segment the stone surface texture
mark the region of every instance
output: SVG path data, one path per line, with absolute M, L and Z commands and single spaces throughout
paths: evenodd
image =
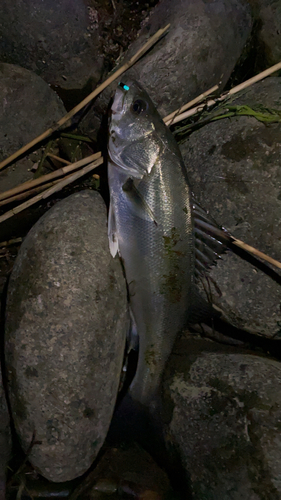
M 165 373 L 164 392 L 164 406 L 166 417 L 166 444 L 172 453 L 174 449 L 181 458 L 189 479 L 194 500 L 206 499 L 211 500 L 263 500 L 268 499 L 281 500 L 281 469 L 280 462 L 281 444 L 280 433 L 281 411 L 281 366 L 278 361 L 244 352 L 231 347 L 221 346 L 210 341 L 194 340 L 181 340 L 176 345 Z
M 15 152 L 50 127 L 66 113 L 65 109 L 60 99 L 40 77 L 30 71 L 16 65 L 0 63 L 0 100 L 2 108 L 0 116 L 0 161 Z M 0 171 L 0 192 L 3 192 L 16 186 L 32 178 L 33 174 L 29 171 L 34 162 L 27 155 L 14 164 Z M 40 161 L 40 154 L 36 159 Z
M 281 123 L 266 125 L 251 117 L 242 116 L 211 123 L 194 132 L 180 147 L 195 197 L 217 222 L 225 227 L 237 238 L 280 261 L 281 257 L 281 172 L 280 168 L 281 150 Z M 243 328 L 253 332 L 258 332 L 269 337 L 280 334 L 281 316 L 280 304 L 281 300 L 280 273 L 275 275 L 276 281 L 254 265 L 229 252 L 211 270 L 209 274 L 216 286 L 210 281 L 212 301 L 223 310 L 228 321 L 239 328 Z M 251 106 L 261 105 L 281 110 L 281 78 L 269 78 L 264 81 L 256 84 L 232 104 L 247 104 Z
M 159 29 L 170 23 L 169 33 L 154 46 L 152 50 L 133 67 L 128 73 L 133 75 L 147 90 L 157 105 L 160 113 L 163 117 L 219 82 L 224 86 L 241 54 L 243 48 L 251 32 L 252 24 L 251 10 L 248 4 L 239 0 L 215 0 L 211 2 L 200 0 L 176 0 L 172 2 L 168 0 L 163 0 L 156 6 L 143 26 L 137 39 L 129 49 L 129 55 L 133 55 L 149 37 Z
M 83 0 L 47 0 L 43 2 L 39 0 L 2 0 L 0 8 L 0 59 L 5 62 L 17 64 L 35 72 L 50 84 L 62 86 L 64 88 L 82 88 L 90 77 L 95 85 L 101 76 L 102 58 L 98 51 L 99 43 L 97 23 L 91 21 L 87 7 Z
M 139 81 L 148 92 L 163 117 L 216 84 L 221 82 L 222 86 L 226 83 L 236 63 L 251 32 L 252 24 L 251 8 L 248 4 L 239 0 L 216 0 L 212 2 L 207 2 L 203 0 L 161 0 L 151 12 L 148 18 L 143 23 L 137 39 L 132 43 L 120 64 L 132 57 L 156 31 L 170 23 L 169 32 L 139 61 L 129 70 L 125 73 L 124 78 L 129 76 Z M 96 139 L 98 127 L 108 107 L 109 101 L 115 90 L 117 82 L 113 82 L 96 100 L 94 105 L 83 120 L 81 125 L 84 132 Z
M 112 259 L 108 247 L 106 210 L 103 200 L 97 192 L 83 191 L 72 195 L 58 203 L 41 218 L 30 231 L 21 247 L 10 278 L 7 301 L 5 351 L 8 386 L 13 419 L 24 452 L 28 449 L 33 435 L 41 444 L 34 445 L 28 457 L 32 465 L 47 479 L 58 482 L 70 480 L 82 474 L 88 469 L 103 444 L 111 419 L 117 395 L 125 345 L 125 340 L 128 324 L 126 287 L 119 259 Z

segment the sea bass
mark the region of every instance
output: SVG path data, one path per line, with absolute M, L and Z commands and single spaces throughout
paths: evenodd
M 136 400 L 145 405 L 152 403 L 160 383 L 161 376 L 166 362 L 169 356 L 177 334 L 186 323 L 194 270 L 193 233 L 191 210 L 191 195 L 184 164 L 177 144 L 171 133 L 162 120 L 153 103 L 146 92 L 137 82 L 126 80 L 118 85 L 111 110 L 108 151 L 109 152 L 108 175 L 110 194 L 110 203 L 108 227 L 110 249 L 113 256 L 119 253 L 123 262 L 128 286 L 130 306 L 139 339 L 139 355 L 136 373 L 130 388 L 130 394 Z

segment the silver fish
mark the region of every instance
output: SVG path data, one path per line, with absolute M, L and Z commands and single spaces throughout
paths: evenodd
M 108 229 L 110 251 L 114 257 L 118 251 L 123 261 L 128 285 L 131 312 L 139 339 L 139 356 L 136 374 L 130 388 L 130 394 L 134 399 L 147 406 L 152 405 L 157 391 L 166 361 L 169 356 L 177 334 L 186 323 L 194 268 L 193 233 L 191 211 L 191 195 L 184 165 L 178 146 L 170 131 L 165 125 L 145 90 L 137 82 L 126 80 L 117 87 L 111 111 L 108 151 L 109 152 L 108 175 L 110 194 L 110 203 Z

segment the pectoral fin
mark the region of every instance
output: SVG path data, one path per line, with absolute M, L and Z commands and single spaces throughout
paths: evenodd
M 114 214 L 113 204 L 111 200 L 110 202 L 108 218 L 108 235 L 110 252 L 113 258 L 114 257 L 115 257 L 119 249 L 118 245 L 118 241 L 116 227 L 115 212 Z
M 139 191 L 136 187 L 133 179 L 129 177 L 122 187 L 123 191 L 126 195 L 129 206 L 130 204 L 130 209 L 133 214 L 142 219 L 150 221 L 157 225 L 153 212 Z

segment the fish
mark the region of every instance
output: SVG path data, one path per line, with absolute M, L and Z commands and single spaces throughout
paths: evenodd
M 128 289 L 129 303 L 132 320 L 132 344 L 138 339 L 138 361 L 135 375 L 129 389 L 130 397 L 142 405 L 153 408 L 157 397 L 163 372 L 177 335 L 187 323 L 192 303 L 193 286 L 196 272 L 200 274 L 215 256 L 219 256 L 224 247 L 224 243 L 211 236 L 216 246 L 209 251 L 208 242 L 201 238 L 201 244 L 196 246 L 196 233 L 204 236 L 205 226 L 209 224 L 207 216 L 193 200 L 185 166 L 177 143 L 170 131 L 164 123 L 150 97 L 137 81 L 126 79 L 119 83 L 112 103 L 109 127 L 108 150 L 108 178 L 110 197 L 108 224 L 108 233 L 110 252 L 114 258 L 118 253 L 123 263 Z M 198 224 L 195 231 L 193 212 L 197 214 Z

